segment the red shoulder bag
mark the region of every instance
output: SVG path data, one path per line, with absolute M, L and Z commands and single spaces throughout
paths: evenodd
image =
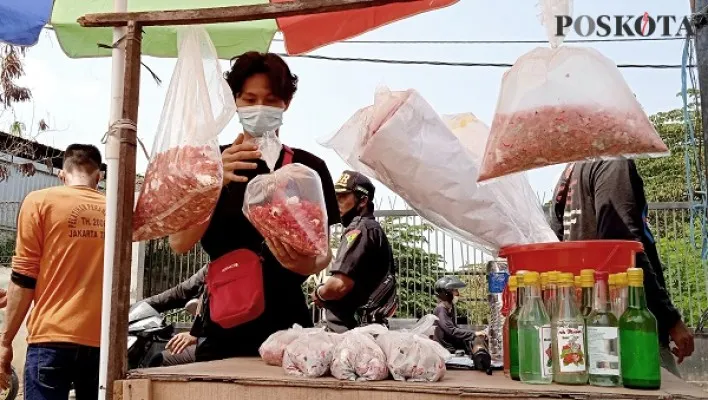
M 226 329 L 241 325 L 254 320 L 263 314 L 265 307 L 265 301 L 262 262 L 262 257 L 250 249 L 238 249 L 224 255 L 209 264 L 206 280 L 209 296 L 209 309 L 211 321 Z M 293 152 L 289 147 L 283 146 L 285 152 L 281 167 L 292 162 Z

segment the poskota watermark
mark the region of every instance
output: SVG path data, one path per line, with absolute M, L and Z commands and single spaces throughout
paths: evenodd
M 646 11 L 643 15 L 602 15 L 596 16 L 582 15 L 575 17 L 564 15 L 556 16 L 556 36 L 566 36 L 566 32 L 572 28 L 578 36 L 585 37 L 593 36 L 602 37 L 679 37 L 692 36 L 694 32 L 690 16 L 662 15 L 651 15 Z

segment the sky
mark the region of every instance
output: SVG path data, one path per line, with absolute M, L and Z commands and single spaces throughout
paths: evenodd
M 317 140 L 331 135 L 360 108 L 371 105 L 376 87 L 383 85 L 395 90 L 416 89 L 441 114 L 472 112 L 489 125 L 492 120 L 504 68 L 394 65 L 287 58 L 287 62 L 300 79 L 298 91 L 285 117 L 280 136 L 285 144 L 311 151 L 325 160 L 335 179 L 347 166 L 334 152 L 320 146 Z M 110 103 L 111 59 L 70 59 L 62 53 L 53 32 L 45 30 L 38 44 L 27 52 L 25 84 L 32 89 L 34 100 L 30 105 L 17 106 L 14 116 L 7 112 L 0 116 L 0 129 L 7 129 L 13 118 L 33 127 L 43 118 L 54 130 L 38 135 L 38 142 L 60 148 L 76 142 L 91 143 L 103 147 L 101 139 L 108 126 Z M 398 22 L 356 38 L 363 40 L 545 40 L 544 30 L 537 17 L 536 0 L 499 1 L 479 0 L 462 0 L 456 5 Z M 323 48 L 313 54 L 340 57 L 358 57 L 391 59 L 512 63 L 536 44 L 384 44 L 339 43 Z M 648 114 L 680 107 L 680 99 L 676 97 L 681 83 L 679 69 L 652 70 L 622 69 L 623 76 Z M 138 127 L 138 135 L 150 150 L 176 60 L 145 57 L 143 61 L 163 80 L 159 87 L 143 68 Z M 605 43 L 584 44 L 595 48 L 618 64 L 680 64 L 683 41 L 663 42 Z M 624 14 L 628 15 L 657 14 L 686 15 L 689 11 L 688 1 L 666 0 L 584 0 L 575 2 L 572 15 Z M 528 175 L 532 186 L 539 196 L 548 199 L 563 166 L 559 165 L 530 171 Z M 219 137 L 222 144 L 230 143 L 241 130 L 235 117 Z M 142 173 L 148 165 L 145 156 L 139 151 L 137 170 Z M 387 189 L 380 187 L 377 194 L 383 198 L 393 194 Z M 282 43 L 275 42 L 270 51 L 283 52 Z M 385 208 L 400 208 L 404 203 L 398 202 Z M 573 32 L 568 38 L 579 39 Z

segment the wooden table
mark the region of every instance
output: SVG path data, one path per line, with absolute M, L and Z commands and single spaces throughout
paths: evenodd
M 259 359 L 242 358 L 179 366 L 131 371 L 127 380 L 117 382 L 116 388 L 124 400 L 167 400 L 186 399 L 231 400 L 377 400 L 422 399 L 429 400 L 458 399 L 475 400 L 480 399 L 576 399 L 599 400 L 611 399 L 656 400 L 661 399 L 683 400 L 708 399 L 708 393 L 664 371 L 661 391 L 639 391 L 620 388 L 603 388 L 590 386 L 528 385 L 505 378 L 501 370 L 491 376 L 475 371 L 448 371 L 444 379 L 435 383 L 415 383 L 391 381 L 371 382 L 357 382 L 341 381 L 330 378 L 307 379 L 286 375 L 281 368 L 268 366 Z

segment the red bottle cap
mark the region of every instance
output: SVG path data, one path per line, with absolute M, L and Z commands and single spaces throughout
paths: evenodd
M 595 271 L 594 276 L 595 280 L 598 281 L 603 281 L 607 282 L 609 278 L 609 272 L 605 271 Z

